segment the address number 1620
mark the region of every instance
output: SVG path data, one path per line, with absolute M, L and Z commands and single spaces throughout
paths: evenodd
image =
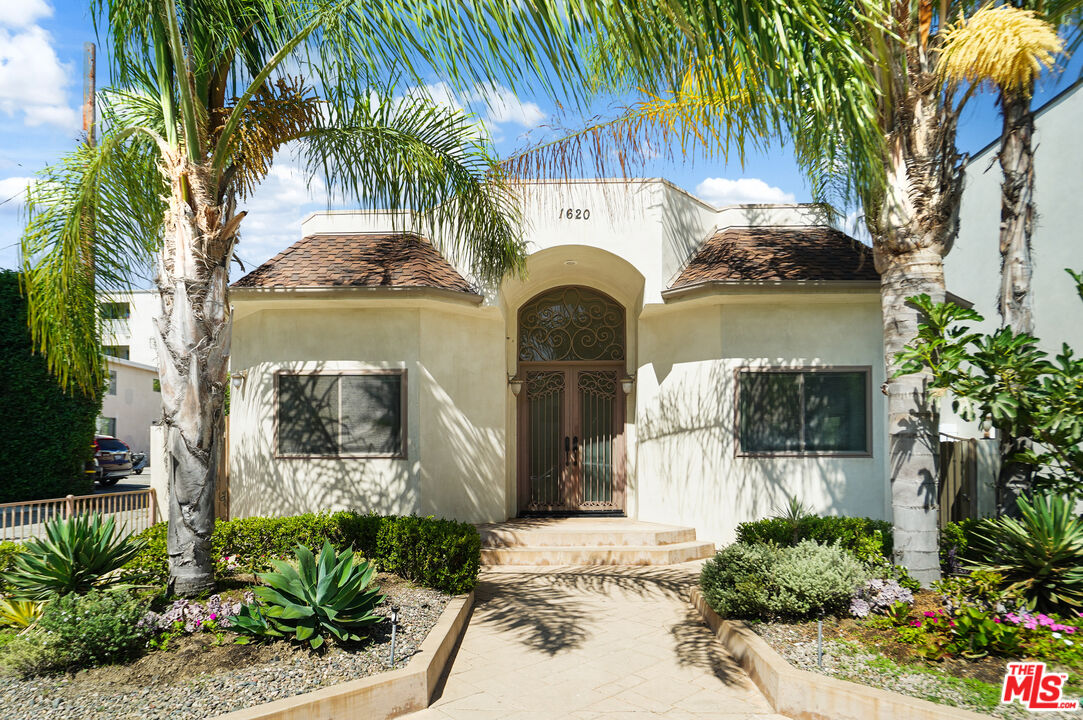
M 558 219 L 577 220 L 589 220 L 591 212 L 590 209 L 576 208 L 562 208 L 558 214 Z

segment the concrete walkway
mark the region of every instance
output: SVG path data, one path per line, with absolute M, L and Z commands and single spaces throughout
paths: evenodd
M 408 716 L 413 720 L 481 719 L 602 718 L 610 720 L 640 718 L 786 719 L 774 714 L 764 697 L 715 640 L 687 601 L 689 589 L 698 575 L 699 562 L 673 566 L 637 567 L 491 568 L 484 571 L 477 592 L 477 604 L 446 683 L 431 708 Z

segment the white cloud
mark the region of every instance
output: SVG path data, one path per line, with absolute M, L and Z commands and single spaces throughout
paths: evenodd
M 477 85 L 469 97 L 472 102 L 484 104 L 487 111 L 486 119 L 493 124 L 514 124 L 528 129 L 538 126 L 545 119 L 546 115 L 538 105 L 532 102 L 524 102 L 509 89 L 500 85 L 493 84 L 489 85 Z
M 13 117 L 21 113 L 26 125 L 52 124 L 67 129 L 76 129 L 79 124 L 78 114 L 67 102 L 66 91 L 72 72 L 70 65 L 61 63 L 53 47 L 51 35 L 36 24 L 13 32 L 0 28 L 0 112 Z
M 725 178 L 706 178 L 695 188 L 695 194 L 706 201 L 720 207 L 742 204 L 778 204 L 795 202 L 795 195 L 784 191 L 757 178 L 741 178 L 733 180 Z
M 53 10 L 45 0 L 5 0 L 0 3 L 0 26 L 20 28 L 32 25 L 39 19 L 52 16 Z
M 25 191 L 33 178 L 16 176 L 0 179 L 0 203 L 4 203 L 0 208 L 0 213 L 16 213 L 20 211 L 25 201 Z
M 866 225 L 863 212 L 857 211 L 852 211 L 843 218 L 838 219 L 839 229 L 866 245 L 872 245 L 871 236 Z

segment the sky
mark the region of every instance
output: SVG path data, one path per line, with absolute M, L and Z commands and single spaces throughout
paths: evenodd
M 26 218 L 21 201 L 28 179 L 80 142 L 83 42 L 97 40 L 85 0 L 0 0 L 0 268 L 12 268 L 18 265 L 18 240 Z M 649 161 L 641 176 L 661 176 L 717 206 L 748 202 L 799 202 L 811 200 L 810 191 L 787 149 L 781 148 L 748 157 L 743 166 L 699 157 Z M 261 187 L 240 205 L 249 212 L 243 223 L 238 255 L 250 270 L 300 238 L 300 222 L 308 213 L 328 208 L 326 189 L 318 178 L 311 182 L 286 153 L 281 153 Z M 499 155 L 511 154 L 554 123 L 558 109 L 551 98 L 521 88 L 517 94 L 500 85 L 488 85 L 457 93 L 439 77 L 431 77 L 424 88 L 434 99 L 471 110 L 485 126 Z M 962 152 L 976 152 L 999 136 L 1000 120 L 991 95 L 985 92 L 967 105 L 960 122 L 957 143 Z M 1064 72 L 1041 78 L 1034 101 L 1040 105 L 1079 77 L 1083 59 L 1073 60 Z M 99 47 L 98 88 L 108 84 L 108 63 Z M 558 122 L 568 127 L 567 117 Z

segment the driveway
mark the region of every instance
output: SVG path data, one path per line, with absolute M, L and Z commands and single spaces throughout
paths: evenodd
M 593 718 L 664 718 L 678 720 L 696 718 L 786 720 L 774 711 L 746 674 L 728 655 L 686 600 L 700 568 L 700 563 L 653 567 L 495 568 L 484 570 L 476 592 L 477 604 L 447 680 L 430 708 L 408 716 L 413 720 Z

